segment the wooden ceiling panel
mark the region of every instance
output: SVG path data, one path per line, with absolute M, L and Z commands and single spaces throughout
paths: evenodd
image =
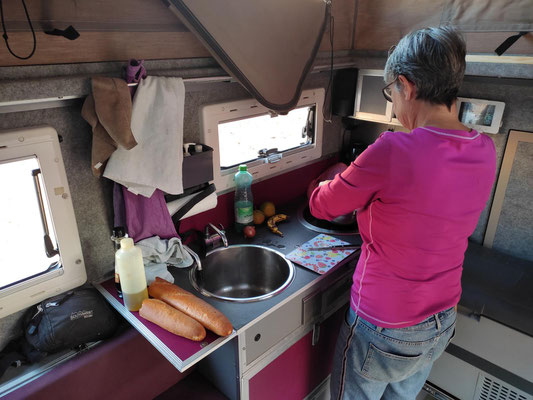
M 70 41 L 64 38 L 37 33 L 37 47 L 34 56 L 28 60 L 20 60 L 10 55 L 5 46 L 0 46 L 0 66 L 17 65 L 57 64 L 108 61 L 126 61 L 131 58 L 144 59 L 160 59 L 210 57 L 209 53 L 194 35 L 189 32 L 84 32 L 76 41 Z M 9 35 L 10 46 L 15 53 L 21 55 L 27 55 L 31 50 L 33 41 L 31 34 L 24 32 L 18 32 Z
M 358 50 L 387 50 L 393 45 L 397 43 L 399 39 L 412 30 L 418 28 L 425 26 L 434 26 L 439 24 L 443 0 L 401 0 L 402 7 L 398 7 L 396 2 L 392 2 L 389 0 L 358 0 L 355 39 L 354 48 Z
M 87 0 L 83 1 L 67 0 L 26 0 L 28 11 L 35 30 L 48 30 L 52 28 L 64 29 L 71 24 L 79 31 L 187 31 L 184 25 L 170 12 L 161 0 Z M 7 27 L 9 32 L 20 31 L 29 31 L 26 17 L 21 1 L 4 1 L 4 13 Z
M 443 7 L 446 2 L 445 0 L 398 0 L 394 2 L 387 0 L 357 0 L 357 14 L 355 32 L 354 50 L 372 50 L 385 51 L 395 44 L 406 34 L 413 30 L 426 26 L 439 26 Z M 464 34 L 468 53 L 493 53 L 495 48 L 514 32 L 469 32 Z M 507 51 L 506 55 L 533 55 L 533 34 L 530 33 L 520 39 Z
M 78 62 L 92 62 L 126 60 L 130 58 L 159 59 L 198 57 L 210 57 L 209 53 L 201 43 L 167 8 L 162 0 L 86 0 L 82 1 L 70 0 L 26 0 L 30 16 L 37 32 L 37 47 L 35 55 L 30 60 L 19 60 L 9 54 L 4 44 L 0 42 L 0 66 L 73 63 Z M 33 42 L 20 1 L 4 1 L 4 9 L 10 45 L 15 53 L 23 56 L 30 53 Z M 355 0 L 334 0 L 332 12 L 335 19 L 334 32 L 334 50 L 351 50 L 354 28 Z M 69 25 L 73 25 L 82 35 L 73 42 L 64 38 L 46 35 L 40 31 L 54 28 L 64 29 Z M 321 43 L 320 50 L 330 50 L 329 34 L 326 33 Z

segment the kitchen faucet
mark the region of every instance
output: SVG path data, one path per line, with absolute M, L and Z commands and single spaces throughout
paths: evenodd
M 224 247 L 228 247 L 229 245 L 227 238 L 225 234 L 224 228 L 221 223 L 218 229 L 214 224 L 210 223 L 205 227 L 205 236 L 204 241 L 207 248 L 213 249 L 217 247 L 219 242 L 221 241 Z M 210 228 L 216 232 L 212 234 L 210 232 Z
M 211 249 L 218 247 L 221 241 L 225 248 L 229 246 L 227 238 L 225 234 L 224 228 L 221 223 L 219 228 L 214 225 L 214 224 L 210 223 L 205 227 L 205 234 L 204 243 L 206 249 L 210 248 Z M 196 252 L 195 252 L 187 246 L 183 245 L 184 249 L 192 256 L 197 266 L 196 269 L 198 272 L 202 271 L 202 266 L 200 258 Z M 210 232 L 210 228 L 216 232 L 212 234 Z

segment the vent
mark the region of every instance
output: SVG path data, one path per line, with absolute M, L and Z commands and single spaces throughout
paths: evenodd
M 533 397 L 522 391 L 511 386 L 505 382 L 498 379 L 480 374 L 478 380 L 474 400 L 533 400 Z

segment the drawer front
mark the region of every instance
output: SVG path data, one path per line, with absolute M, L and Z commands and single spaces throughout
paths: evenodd
M 279 341 L 299 327 L 301 324 L 302 300 L 297 298 L 285 304 L 255 324 L 247 330 L 245 334 L 246 352 L 246 364 L 248 365 L 272 347 L 276 345 Z
M 349 302 L 350 298 L 350 292 L 353 282 L 353 270 L 349 270 L 349 271 L 337 280 L 328 290 L 324 292 L 323 296 L 322 307 L 322 314 L 327 314 Z
M 330 285 L 324 289 L 316 291 L 303 299 L 302 314 L 302 324 L 307 324 L 315 321 L 318 317 L 325 316 L 347 303 L 350 297 L 350 291 L 352 284 L 352 278 L 353 270 L 349 270 Z

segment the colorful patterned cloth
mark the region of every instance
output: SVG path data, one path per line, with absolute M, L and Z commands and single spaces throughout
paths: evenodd
M 345 250 L 308 250 L 309 248 L 334 246 L 343 245 L 349 245 L 350 243 L 340 240 L 328 235 L 321 234 L 306 242 L 286 256 L 290 260 L 302 266 L 320 274 L 324 274 L 356 250 L 353 249 Z

